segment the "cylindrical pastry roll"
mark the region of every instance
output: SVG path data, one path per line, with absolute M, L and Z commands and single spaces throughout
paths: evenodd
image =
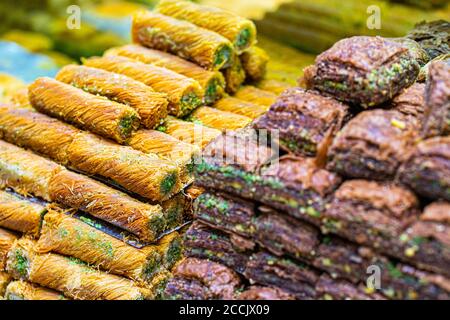
M 271 92 L 263 90 L 253 86 L 244 86 L 237 91 L 235 97 L 245 101 L 251 102 L 260 105 L 264 106 L 269 107 L 277 100 L 277 95 Z
M 1 297 L 3 297 L 5 295 L 6 289 L 11 280 L 11 276 L 7 273 L 2 271 L 0 271 L 0 300 L 2 300 Z
M 36 201 L 31 201 L 13 194 L 7 191 L 1 190 L 0 193 L 0 227 L 8 228 L 8 229 L 31 235 L 35 237 L 39 236 L 41 221 L 43 216 L 47 211 L 43 203 L 40 203 Z
M 13 188 L 17 192 L 24 195 L 32 194 L 47 201 L 51 201 L 48 189 L 49 182 L 53 175 L 60 171 L 63 168 L 53 162 L 46 159 L 35 154 L 0 140 L 0 186 Z
M 109 187 L 86 176 L 64 170 L 53 176 L 49 184 L 49 191 L 52 201 L 68 207 L 77 209 L 88 213 L 95 217 L 110 223 L 126 230 L 138 236 L 142 241 L 153 242 L 165 228 L 165 224 L 161 206 L 157 205 L 152 205 L 141 202 L 131 197 L 124 193 Z
M 219 110 L 229 112 L 248 117 L 254 119 L 264 114 L 268 109 L 264 106 L 258 105 L 253 103 L 244 101 L 233 97 L 226 97 L 216 102 L 213 106 L 214 107 Z
M 247 125 L 251 123 L 252 119 L 248 117 L 240 115 L 225 111 L 218 110 L 214 108 L 208 107 L 199 107 L 190 115 L 189 119 L 193 122 L 197 123 L 216 129 L 224 131 L 227 130 L 234 130 L 246 127 Z
M 62 293 L 67 297 L 74 299 L 95 300 L 141 300 L 147 297 L 151 294 L 148 289 L 140 287 L 132 281 L 121 277 L 103 272 L 90 267 L 82 261 L 72 257 L 66 257 L 55 253 L 39 254 L 35 251 L 36 242 L 23 238 L 18 241 L 16 241 L 8 257 L 7 266 L 7 270 L 17 279 L 27 280 L 45 287 L 53 289 Z
M 175 18 L 185 20 L 195 24 L 203 28 L 211 30 L 220 34 L 232 42 L 236 51 L 239 53 L 248 48 L 256 42 L 256 28 L 254 24 L 251 20 L 241 17 L 231 12 L 222 9 L 209 6 L 201 5 L 189 1 L 169 0 L 163 0 L 159 2 L 157 9 L 161 13 Z
M 41 236 L 38 240 L 36 250 L 40 253 L 44 253 L 53 252 L 68 256 L 74 257 L 111 273 L 124 276 L 133 280 L 142 281 L 150 280 L 160 267 L 161 263 L 161 254 L 156 250 L 146 251 L 132 247 L 124 242 L 104 233 L 81 221 L 56 210 L 50 210 L 46 215 L 43 222 Z
M 168 270 L 169 270 L 174 266 L 177 261 L 179 261 L 182 256 L 183 244 L 182 238 L 178 232 L 173 232 L 165 236 L 160 239 L 157 244 L 148 246 L 141 249 L 145 252 L 149 252 L 156 251 L 160 253 L 162 258 L 162 266 Z
M 177 119 L 173 117 L 167 117 L 163 125 L 158 128 L 158 130 L 166 133 L 176 138 L 181 141 L 192 144 L 196 145 L 202 149 L 211 141 L 221 134 L 221 131 L 198 124 Z
M 253 81 L 258 81 L 264 78 L 266 72 L 266 68 L 269 61 L 269 57 L 265 51 L 265 50 L 261 48 L 256 46 L 252 46 L 252 47 L 245 51 L 240 55 L 240 59 L 243 67 L 246 73 L 248 80 Z
M 193 179 L 193 168 L 196 158 L 200 156 L 200 150 L 197 146 L 183 142 L 165 133 L 155 130 L 138 130 L 129 141 L 129 145 L 135 149 L 147 153 L 155 154 L 161 158 L 174 163 L 180 168 L 180 180 L 183 185 L 188 185 Z
M 79 170 L 89 174 L 101 176 L 118 184 L 125 189 L 156 202 L 162 201 L 167 199 L 174 194 L 179 192 L 182 186 L 179 179 L 179 171 L 176 165 L 153 154 L 146 154 L 126 146 L 121 146 L 90 134 L 83 133 L 78 135 L 68 150 L 70 165 Z
M 76 128 L 58 120 L 28 109 L 20 109 L 4 107 L 0 109 L 0 134 L 4 140 L 19 146 L 29 149 L 46 156 L 62 164 L 66 164 L 67 160 L 67 149 L 72 142 L 76 134 L 81 131 Z
M 245 71 L 239 58 L 237 55 L 233 55 L 230 66 L 222 71 L 226 84 L 225 88 L 227 93 L 231 94 L 235 94 L 239 90 L 240 86 L 245 82 L 246 76 Z
M 0 271 L 4 270 L 6 265 L 7 255 L 9 251 L 13 245 L 15 241 L 19 238 L 17 234 L 12 232 L 5 229 L 0 228 Z
M 171 54 L 161 51 L 151 49 L 135 44 L 131 44 L 110 49 L 105 53 L 105 56 L 122 56 L 137 60 L 146 63 L 169 69 L 175 72 L 198 81 L 203 89 L 204 95 L 204 101 L 206 104 L 210 104 L 221 98 L 224 93 L 225 81 L 221 73 L 217 71 L 209 71 L 193 63 Z
M 179 116 L 184 116 L 197 107 L 202 104 L 202 90 L 198 82 L 168 69 L 136 61 L 125 57 L 115 56 L 109 56 L 107 57 L 96 57 L 88 59 L 84 61 L 85 65 L 125 75 L 143 83 L 158 92 L 166 93 L 168 97 L 169 103 L 168 110 L 170 115 Z
M 148 11 L 140 12 L 133 17 L 132 32 L 133 42 L 142 44 L 147 47 L 172 53 L 177 55 L 185 59 L 192 61 L 209 70 L 218 70 L 227 66 L 233 53 L 233 46 L 229 40 L 214 32 L 199 27 L 189 22 L 176 19 L 159 13 Z
M 13 281 L 7 286 L 5 294 L 5 300 L 30 300 L 47 301 L 64 300 L 68 300 L 62 294 L 56 291 L 36 285 L 26 281 Z
M 41 112 L 68 122 L 80 127 L 91 131 L 103 136 L 114 140 L 120 143 L 124 142 L 131 134 L 135 130 L 139 127 L 140 118 L 136 111 L 131 107 L 97 96 L 87 93 L 82 90 L 53 79 L 43 77 L 36 80 L 29 88 L 29 99 L 35 109 Z
M 158 92 L 138 81 L 126 76 L 109 72 L 104 70 L 84 66 L 74 65 L 67 65 L 59 71 L 56 77 L 57 80 L 74 86 L 92 94 L 106 97 L 109 99 L 129 106 L 136 110 L 141 119 L 141 123 L 144 127 L 152 129 L 159 125 L 163 119 L 167 116 L 167 109 L 168 103 L 166 94 Z

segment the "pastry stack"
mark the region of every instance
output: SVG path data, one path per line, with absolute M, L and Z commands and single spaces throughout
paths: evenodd
M 194 223 L 185 234 L 185 260 L 177 265 L 165 291 L 167 298 L 179 299 L 450 299 L 450 193 L 450 140 L 448 128 L 450 111 L 450 72 L 448 56 L 438 57 L 429 63 L 423 50 L 412 50 L 411 41 L 394 41 L 378 37 L 352 37 L 338 42 L 330 49 L 318 56 L 314 65 L 306 69 L 299 87 L 284 91 L 266 113 L 252 122 L 252 130 L 238 130 L 219 136 L 204 151 L 201 163 L 196 168 L 195 183 L 206 191 L 194 201 Z M 416 81 L 420 71 L 425 82 Z M 265 139 L 267 131 L 272 139 Z

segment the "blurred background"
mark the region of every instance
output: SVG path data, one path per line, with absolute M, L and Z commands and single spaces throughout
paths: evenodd
M 285 81 L 292 82 L 300 75 L 303 67 L 311 64 L 317 54 L 327 49 L 339 39 L 355 35 L 379 35 L 389 37 L 402 37 L 419 22 L 441 19 L 450 20 L 450 0 L 274 0 L 196 0 L 198 2 L 227 9 L 254 20 L 257 25 L 259 33 L 259 45 L 266 49 L 271 57 L 268 72 L 269 77 Z M 108 48 L 130 42 L 129 32 L 132 14 L 137 11 L 155 6 L 157 0 L 13 0 L 0 0 L 0 98 L 10 90 L 29 82 L 40 76 L 53 76 L 61 66 L 79 61 L 81 57 L 100 55 Z M 379 19 L 379 25 L 373 23 Z M 80 23 L 76 24 L 79 16 Z

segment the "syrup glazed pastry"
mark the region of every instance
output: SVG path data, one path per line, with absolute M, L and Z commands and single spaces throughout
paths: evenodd
M 269 57 L 265 51 L 265 50 L 261 48 L 256 46 L 252 46 L 240 55 L 240 59 L 246 74 L 247 80 L 252 81 L 258 81 L 262 80 L 265 76 L 268 62 L 269 62 Z
M 411 118 L 395 110 L 378 110 L 364 111 L 348 122 L 336 137 L 328 151 L 328 161 L 327 168 L 344 176 L 352 178 L 359 178 L 377 180 L 391 180 L 395 175 L 399 166 L 406 158 L 410 149 L 412 148 L 418 135 L 417 125 L 415 121 L 411 121 Z
M 223 96 L 225 91 L 225 80 L 219 71 L 209 71 L 193 63 L 178 57 L 178 56 L 161 51 L 151 49 L 135 44 L 131 44 L 120 47 L 113 48 L 106 51 L 104 55 L 107 56 L 123 56 L 145 63 L 154 65 L 168 69 L 192 79 L 196 80 L 200 84 L 204 91 L 204 102 L 208 105 L 215 102 Z
M 445 201 L 439 201 L 430 204 L 425 208 L 423 213 L 418 220 L 408 228 L 402 236 L 401 239 L 404 244 L 404 249 L 403 254 L 398 257 L 403 260 L 415 265 L 422 269 L 429 270 L 433 272 L 441 273 L 450 278 L 450 273 L 448 266 L 450 263 L 450 203 Z
M 210 260 L 230 268 L 241 275 L 244 272 L 249 258 L 250 253 L 237 241 L 241 240 L 246 241 L 250 241 L 247 239 L 236 239 L 237 235 L 230 235 L 215 229 L 210 228 L 198 223 L 194 223 L 188 230 L 185 236 L 185 255 L 188 257 Z M 254 245 L 252 242 L 252 248 Z
M 80 220 L 68 216 L 59 209 L 48 211 L 44 219 L 41 236 L 36 245 L 36 251 L 41 254 L 51 252 L 73 257 L 79 259 L 103 270 L 135 280 L 142 281 L 148 281 L 157 273 L 162 259 L 160 252 L 154 247 L 145 247 L 141 249 L 134 248 L 124 242 L 102 232 Z
M 387 299 L 379 294 L 366 294 L 367 288 L 363 285 L 356 285 L 344 280 L 336 280 L 325 274 L 320 276 L 319 280 L 316 285 L 317 297 L 318 298 L 326 300 L 385 300 Z
M 245 273 L 246 278 L 253 282 L 268 286 L 273 286 L 283 288 L 283 290 L 301 300 L 310 300 L 316 297 L 315 285 L 319 277 L 319 273 L 315 270 L 305 265 L 296 263 L 288 259 L 276 257 L 265 252 L 260 252 L 252 255 L 247 266 Z
M 69 165 L 81 171 L 93 175 L 97 175 L 115 182 L 123 188 L 155 202 L 164 201 L 180 191 L 182 186 L 179 177 L 179 169 L 174 163 L 164 160 L 153 154 L 148 154 L 135 150 L 130 147 L 117 145 L 105 139 L 100 138 L 90 134 L 84 133 L 78 135 L 68 150 Z
M 179 19 L 188 21 L 203 28 L 216 32 L 220 34 L 232 42 L 238 55 L 251 46 L 256 43 L 256 27 L 252 21 L 241 17 L 225 10 L 213 7 L 193 3 L 189 1 L 171 0 L 163 0 L 158 3 L 157 10 L 161 13 Z
M 165 225 L 163 208 L 159 205 L 152 205 L 141 202 L 131 197 L 124 193 L 103 184 L 86 176 L 66 170 L 62 170 L 53 176 L 50 181 L 48 189 L 51 197 L 51 201 L 58 203 L 65 206 L 83 211 L 97 218 L 108 222 L 114 225 L 124 229 L 138 236 L 142 241 L 149 242 L 155 241 L 164 230 Z
M 249 201 L 237 198 L 221 193 L 204 192 L 193 202 L 193 208 L 194 218 L 205 224 L 225 232 L 231 232 L 247 238 L 252 238 L 255 231 L 254 220 L 256 216 L 255 209 L 255 204 Z
M 331 98 L 321 96 L 316 91 L 306 91 L 300 88 L 293 88 L 285 91 L 271 107 L 267 113 L 255 121 L 252 125 L 257 129 L 262 129 L 273 130 L 278 133 L 280 146 L 284 149 L 297 155 L 316 156 L 320 149 L 327 148 L 331 141 L 330 141 L 343 126 L 348 116 L 348 107 Z
M 29 149 L 52 159 L 63 165 L 67 164 L 67 150 L 77 134 L 81 132 L 80 130 L 59 120 L 52 118 L 40 113 L 27 109 L 19 109 L 12 107 L 0 107 L 0 134 L 3 140 L 7 141 L 21 147 Z
M 426 86 L 426 98 L 427 110 L 425 116 L 423 131 L 423 135 L 426 137 L 440 136 L 445 135 L 450 135 L 450 59 L 430 63 L 428 80 Z
M 241 85 L 245 82 L 246 76 L 245 71 L 241 62 L 238 56 L 234 54 L 230 60 L 230 65 L 222 71 L 225 81 L 226 85 L 224 90 L 229 94 L 235 94 L 239 89 Z
M 133 60 L 125 57 L 115 56 L 108 56 L 106 57 L 95 57 L 84 60 L 84 65 L 92 67 L 102 69 L 112 72 L 122 74 L 141 82 L 155 90 L 166 94 L 169 102 L 168 110 L 169 114 L 176 116 L 184 116 L 202 104 L 203 94 L 202 90 L 198 82 L 192 79 L 167 69 Z
M 221 131 L 216 129 L 207 127 L 196 123 L 185 121 L 168 116 L 165 121 L 158 129 L 160 131 L 168 134 L 177 139 L 181 141 L 195 145 L 203 149 L 213 140 L 218 136 L 221 135 Z
M 40 254 L 35 251 L 36 246 L 36 242 L 25 238 L 22 238 L 15 243 L 8 258 L 7 265 L 8 272 L 12 274 L 14 278 L 19 279 L 26 280 L 51 289 L 61 292 L 65 296 L 74 299 L 99 300 L 142 300 L 146 298 L 151 298 L 153 294 L 150 289 L 139 286 L 132 281 L 124 278 L 91 268 L 85 263 L 75 258 L 67 257 L 53 253 Z
M 393 109 L 398 111 L 412 118 L 417 120 L 418 129 L 422 126 L 424 115 L 427 108 L 425 98 L 425 84 L 417 82 L 408 88 L 403 90 L 400 94 L 393 99 L 391 104 Z
M 175 54 L 182 58 L 193 62 L 208 70 L 218 70 L 229 66 L 230 60 L 234 52 L 233 46 L 229 40 L 222 36 L 214 32 L 197 26 L 189 22 L 176 19 L 156 12 L 147 11 L 138 13 L 133 17 L 132 30 L 133 43 L 134 42 L 150 48 Z
M 417 219 L 420 213 L 419 202 L 415 195 L 409 189 L 390 183 L 385 183 L 372 181 L 358 180 L 348 180 L 341 185 L 337 190 L 331 203 L 324 215 L 325 220 L 323 230 L 334 233 L 360 244 L 376 248 L 386 248 L 393 251 L 403 231 L 413 222 Z
M 378 37 L 371 37 L 359 36 L 340 40 L 330 49 L 324 52 L 316 58 L 315 65 L 306 69 L 304 77 L 307 87 L 332 96 L 341 101 L 366 108 L 376 106 L 392 99 L 403 89 L 412 85 L 419 73 L 420 68 L 418 63 L 412 56 L 407 47 L 392 41 Z
M 5 297 L 6 299 L 5 295 L 6 289 L 9 283 L 11 282 L 12 278 L 9 274 L 3 271 L 0 271 L 0 297 Z M 1 298 L 0 300 L 2 300 Z
M 431 199 L 445 199 L 450 201 L 450 137 L 436 137 L 419 142 L 415 147 L 400 169 L 399 174 L 400 181 L 410 187 L 418 194 Z
M 214 262 L 193 258 L 187 258 L 174 268 L 173 272 L 174 278 L 168 282 L 165 292 L 166 299 L 196 299 L 200 300 L 213 299 L 232 299 L 235 293 L 241 286 L 241 281 L 238 275 L 232 270 L 224 266 Z
M 222 111 L 229 112 L 248 117 L 248 118 L 255 119 L 262 115 L 267 111 L 267 107 L 256 104 L 232 97 L 228 97 L 220 99 L 212 106 L 217 109 Z
M 239 294 L 236 298 L 238 300 L 294 300 L 295 298 L 291 295 L 279 288 L 271 287 L 251 286 L 246 290 Z
M 194 145 L 185 143 L 165 133 L 155 130 L 138 130 L 131 138 L 128 143 L 131 147 L 144 153 L 155 154 L 162 159 L 170 161 L 177 165 L 180 170 L 180 182 L 184 185 L 188 185 L 193 182 L 193 170 L 196 160 L 200 155 L 200 148 Z
M 62 294 L 56 291 L 36 285 L 26 281 L 13 281 L 6 286 L 5 299 L 8 300 L 34 300 L 45 301 L 68 300 Z
M 14 189 L 16 192 L 26 196 L 30 194 L 50 202 L 51 198 L 49 191 L 49 182 L 55 174 L 64 169 L 55 163 L 35 154 L 0 140 L 0 186 Z
M 136 110 L 140 117 L 141 123 L 144 127 L 152 129 L 159 125 L 163 119 L 167 116 L 167 110 L 168 102 L 166 94 L 155 92 L 152 88 L 145 85 L 126 76 L 94 68 L 76 65 L 67 65 L 59 71 L 56 77 L 57 80 L 74 86 L 92 94 L 106 97 L 109 99 L 129 106 Z
M 8 191 L 0 190 L 0 227 L 6 228 L 36 237 L 39 237 L 40 228 L 43 217 L 47 211 L 44 202 L 40 202 L 36 200 L 29 200 Z
M 381 255 L 366 247 L 362 247 L 335 237 L 324 237 L 322 242 L 317 251 L 313 264 L 317 269 L 325 271 L 334 278 L 346 280 L 355 284 L 362 283 L 366 284 L 367 278 L 367 271 L 370 266 L 378 266 L 381 272 L 381 283 L 384 284 L 380 293 L 384 296 L 391 299 L 431 299 L 429 300 L 441 299 L 445 300 L 449 298 L 449 291 L 450 279 L 440 274 L 431 273 L 419 270 L 412 266 L 399 263 L 394 260 Z
M 264 106 L 268 109 L 277 99 L 277 94 L 271 93 L 273 92 L 263 90 L 253 86 L 247 85 L 249 86 L 244 86 L 239 89 L 236 93 L 235 97 L 249 102 Z
M 90 94 L 72 86 L 49 78 L 38 78 L 29 88 L 29 98 L 31 103 L 35 109 L 50 116 L 55 117 L 73 124 L 83 129 L 86 129 L 105 137 L 115 140 L 119 143 L 123 143 L 139 126 L 140 118 L 137 112 L 131 107 L 109 100 L 105 97 L 101 97 Z
M 198 107 L 189 117 L 188 120 L 205 126 L 223 131 L 240 129 L 245 127 L 251 123 L 252 119 L 248 117 L 241 115 L 219 110 L 211 107 Z
M 0 271 L 6 270 L 5 269 L 5 268 L 7 260 L 7 256 L 9 251 L 12 247 L 15 242 L 19 237 L 18 234 L 15 233 L 11 231 L 1 228 L 0 229 Z
M 196 168 L 196 183 L 205 188 L 210 188 L 226 192 L 239 197 L 261 202 L 277 209 L 285 211 L 297 218 L 316 224 L 320 221 L 321 214 L 335 189 L 339 186 L 341 179 L 335 174 L 317 166 L 313 158 L 281 157 L 278 162 L 268 164 L 274 155 L 273 150 L 264 145 L 260 144 L 240 132 L 228 133 L 220 136 L 206 148 L 202 161 Z

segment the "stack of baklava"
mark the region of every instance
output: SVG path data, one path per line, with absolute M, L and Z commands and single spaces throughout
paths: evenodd
M 250 21 L 222 11 L 203 7 L 183 1 L 162 1 L 157 12 L 143 12 L 134 17 L 132 33 L 135 43 L 107 51 L 104 56 L 85 59 L 82 65 L 69 65 L 61 69 L 55 78 L 38 78 L 28 88 L 22 89 L 12 96 L 10 103 L 0 107 L 0 295 L 8 299 L 154 299 L 159 297 L 170 275 L 169 271 L 181 257 L 181 238 L 177 231 L 188 219 L 191 201 L 199 191 L 188 187 L 193 182 L 194 168 L 201 149 L 225 130 L 242 128 L 264 113 L 276 98 L 276 94 L 253 86 L 240 87 L 245 82 L 261 80 L 267 61 L 265 53 L 254 45 L 257 32 Z M 261 84 L 273 91 L 280 91 L 286 85 L 278 82 L 266 82 Z M 226 96 L 226 92 L 237 93 L 236 97 Z M 210 20 L 205 24 L 205 14 Z
M 300 82 L 304 86 L 284 91 L 267 113 L 254 121 L 251 126 L 256 130 L 240 130 L 219 136 L 206 148 L 201 163 L 196 168 L 196 184 L 207 190 L 194 201 L 194 223 L 185 235 L 185 253 L 188 257 L 175 268 L 165 291 L 166 298 L 179 299 L 450 299 L 450 90 L 450 63 L 447 56 L 435 57 L 426 52 L 414 41 L 393 41 L 378 37 L 352 37 L 338 42 L 330 49 L 318 56 L 314 65 L 308 68 Z M 416 82 L 421 66 L 427 83 Z M 433 46 L 442 48 L 446 45 L 437 40 Z M 265 139 L 264 132 L 269 132 L 272 139 Z M 282 150 L 279 158 L 277 145 Z

